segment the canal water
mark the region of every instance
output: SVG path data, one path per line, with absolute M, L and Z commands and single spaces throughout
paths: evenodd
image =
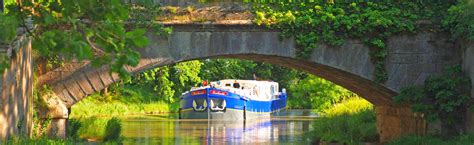
M 219 121 L 197 120 L 189 120 L 177 119 L 177 114 L 156 115 L 132 117 L 122 120 L 123 130 L 122 135 L 124 138 L 123 144 L 162 144 L 205 145 L 210 144 L 214 145 L 235 144 L 300 144 L 298 145 L 311 144 L 304 136 L 311 130 L 311 123 L 317 117 L 309 110 L 292 110 L 283 112 L 276 116 L 266 119 L 260 119 L 245 121 Z

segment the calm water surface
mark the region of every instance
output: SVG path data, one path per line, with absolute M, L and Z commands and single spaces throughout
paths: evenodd
M 291 110 L 269 119 L 262 119 L 246 121 L 219 121 L 197 120 L 182 120 L 176 119 L 176 114 L 149 116 L 131 117 L 122 121 L 123 127 L 123 131 L 122 135 L 125 139 L 123 143 L 128 144 L 196 144 L 196 145 L 211 144 L 221 145 L 228 144 L 253 144 L 257 145 L 264 144 L 311 144 L 303 136 L 311 130 L 311 123 L 316 116 L 308 110 Z

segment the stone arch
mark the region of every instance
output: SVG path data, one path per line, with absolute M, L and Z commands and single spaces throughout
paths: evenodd
M 404 86 L 422 83 L 431 74 L 435 74 L 441 71 L 443 66 L 447 64 L 459 64 L 461 53 L 452 49 L 454 45 L 450 43 L 439 34 L 424 32 L 412 35 L 402 35 L 389 38 L 387 45 L 389 52 L 389 56 L 385 63 L 388 73 L 388 80 L 383 84 L 374 83 L 374 66 L 369 55 L 369 48 L 359 41 L 355 40 L 348 40 L 341 46 L 329 46 L 321 43 L 312 53 L 309 59 L 300 59 L 296 57 L 296 46 L 293 39 L 279 39 L 279 32 L 253 25 L 181 24 L 176 24 L 172 35 L 165 37 L 149 35 L 152 42 L 150 46 L 137 50 L 143 55 L 139 65 L 135 67 L 127 67 L 127 71 L 135 73 L 168 64 L 191 60 L 209 58 L 233 58 L 255 60 L 280 65 L 304 71 L 329 80 L 350 90 L 364 98 L 376 106 L 378 128 L 382 140 L 387 140 L 405 133 L 411 133 L 425 131 L 418 126 L 410 126 L 418 123 L 417 116 L 410 112 L 408 108 L 397 106 L 392 103 L 392 97 Z M 47 84 L 51 86 L 55 94 L 64 102 L 64 106 L 70 107 L 88 95 L 100 90 L 111 84 L 119 81 L 118 75 L 110 74 L 107 67 L 93 68 L 86 62 L 80 63 L 72 63 L 49 73 L 39 78 L 39 84 Z
M 230 58 L 245 59 L 270 63 L 279 65 L 304 71 L 329 80 L 348 89 L 365 98 L 369 101 L 376 105 L 390 105 L 392 96 L 396 94 L 394 90 L 374 82 L 373 72 L 374 68 L 369 56 L 369 49 L 361 43 L 357 41 L 349 41 L 341 47 L 330 47 L 323 44 L 315 51 L 310 59 L 306 60 L 297 58 L 294 41 L 290 39 L 279 40 L 278 32 L 250 25 L 229 27 L 227 26 L 208 26 L 207 28 L 199 27 L 182 26 L 175 30 L 174 34 L 166 38 L 149 35 L 153 42 L 149 47 L 139 50 L 142 56 L 139 66 L 126 68 L 131 72 L 139 72 L 156 67 L 178 62 L 206 58 Z M 73 72 L 67 77 L 49 83 L 52 87 L 54 91 L 65 103 L 67 107 L 71 106 L 93 92 L 101 90 L 111 84 L 118 81 L 118 77 L 114 75 L 110 75 L 106 67 L 95 69 L 86 64 Z

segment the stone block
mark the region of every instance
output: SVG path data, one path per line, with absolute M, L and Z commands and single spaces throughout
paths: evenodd
M 47 128 L 47 134 L 49 138 L 64 139 L 66 139 L 66 129 L 67 119 L 52 119 L 51 122 Z
M 99 74 L 94 70 L 90 70 L 86 72 L 85 72 L 87 79 L 91 81 L 90 82 L 92 85 L 95 91 L 97 92 L 103 89 L 104 88 L 104 84 L 102 82 L 99 77 Z
M 391 63 L 410 64 L 408 63 L 417 63 L 418 59 L 418 56 L 416 54 L 406 53 L 408 54 L 402 53 L 398 54 L 393 54 L 389 55 L 388 61 Z
M 51 92 L 52 93 L 49 93 L 44 96 L 42 96 L 45 102 L 46 102 L 47 108 L 43 108 L 46 110 L 39 110 L 39 117 L 44 119 L 48 119 L 50 118 L 55 119 L 68 118 L 68 111 L 67 107 L 62 100 L 57 97 L 56 94 Z
M 375 108 L 377 120 L 377 129 L 379 133 L 381 142 L 386 142 L 392 139 L 397 138 L 404 134 L 424 134 L 425 132 L 426 124 L 422 118 L 417 118 L 411 113 L 410 108 L 401 106 L 400 107 L 386 106 L 376 106 Z
M 95 91 L 92 85 L 86 77 L 85 74 L 78 74 L 77 77 L 74 78 L 77 83 L 78 83 L 81 88 L 87 95 L 92 94 L 95 92 Z
M 102 81 L 105 86 L 108 86 L 114 83 L 114 82 L 113 78 L 109 75 L 111 73 L 107 70 L 109 69 L 101 69 L 103 70 L 99 71 L 99 76 L 101 77 L 99 77 Z
M 225 47 L 225 45 L 222 40 L 212 40 L 211 37 L 213 33 L 207 32 L 194 32 L 191 34 L 190 47 L 190 51 L 184 52 L 180 52 L 183 54 L 188 54 L 183 56 L 180 60 L 190 59 L 201 58 L 211 55 L 216 53 L 219 54 L 219 52 L 211 52 L 207 51 L 213 46 L 211 45 L 216 45 L 220 47 Z M 224 49 L 222 48 L 216 48 L 219 49 Z M 181 50 L 183 49 L 178 49 Z
M 80 101 L 86 94 L 83 92 L 78 83 L 73 79 L 71 79 L 67 80 L 67 81 L 63 83 L 65 87 L 70 94 L 72 96 L 70 96 L 73 101 L 76 102 Z
M 194 41 L 200 38 L 197 38 L 191 37 L 192 32 L 175 32 L 170 36 L 169 37 L 169 41 L 170 45 L 169 50 L 170 53 L 172 58 L 174 58 L 174 60 L 177 60 L 189 55 L 190 51 L 191 51 L 192 45 L 191 41 L 193 40 Z

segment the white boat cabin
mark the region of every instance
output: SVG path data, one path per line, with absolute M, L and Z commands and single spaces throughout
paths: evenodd
M 212 82 L 207 86 L 193 88 L 191 91 L 205 88 L 212 87 L 220 89 L 241 95 L 253 100 L 272 100 L 277 98 L 280 94 L 279 89 L 279 85 L 277 82 L 267 81 L 248 80 L 244 80 L 226 79 L 227 80 L 223 80 Z

